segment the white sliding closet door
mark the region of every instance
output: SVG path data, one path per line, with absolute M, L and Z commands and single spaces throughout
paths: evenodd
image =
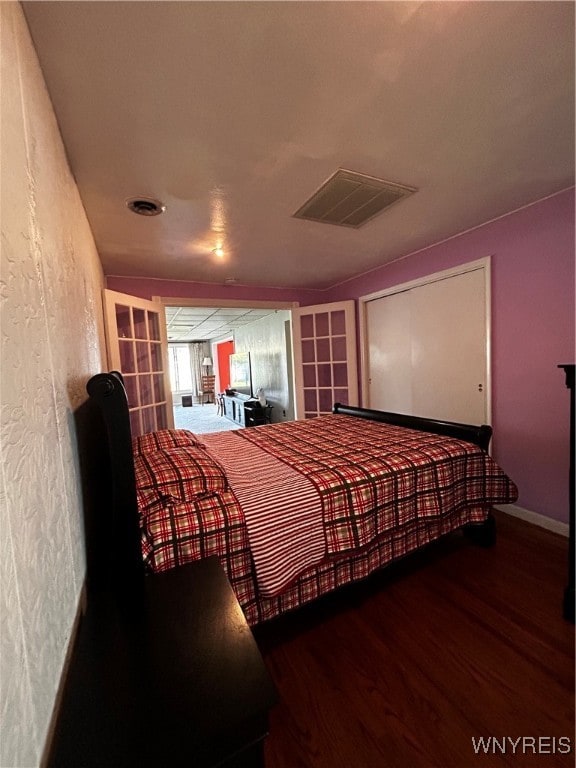
M 482 267 L 368 301 L 366 305 L 366 324 L 370 407 L 432 418 L 478 424 L 489 422 L 488 382 L 486 274 Z
M 484 275 L 480 269 L 425 285 L 411 291 L 412 307 L 411 317 L 413 378 L 412 383 L 414 415 L 478 424 L 487 422 L 486 402 L 486 356 Z
M 370 301 L 366 306 L 368 326 L 369 359 L 370 363 L 369 396 L 370 407 L 393 412 L 412 414 L 413 403 L 412 392 L 412 370 L 410 324 L 410 298 L 408 290 L 378 300 Z

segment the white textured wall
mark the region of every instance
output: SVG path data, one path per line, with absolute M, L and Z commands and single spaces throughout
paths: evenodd
M 252 380 L 254 395 L 261 386 L 265 391 L 267 401 L 273 406 L 272 421 L 277 422 L 294 419 L 294 403 L 292 383 L 292 365 L 289 353 L 289 335 L 285 326 L 290 323 L 290 311 L 279 310 L 272 314 L 236 330 L 234 337 L 236 351 L 249 351 L 251 356 Z
M 1 91 L 1 367 L 0 670 L 1 700 L 0 767 L 23 768 L 39 765 L 85 570 L 80 488 L 72 411 L 85 399 L 85 382 L 104 365 L 100 291 L 103 285 L 102 271 L 85 213 L 68 166 L 53 112 L 19 3 L 0 1 Z

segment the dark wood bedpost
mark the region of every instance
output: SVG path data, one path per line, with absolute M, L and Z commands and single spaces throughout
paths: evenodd
M 487 548 L 495 545 L 497 536 L 496 521 L 491 511 L 485 521 L 481 523 L 471 523 L 463 527 L 463 531 L 466 537 L 476 545 Z
M 573 623 L 575 622 L 575 605 L 576 601 L 575 582 L 575 480 L 575 370 L 575 364 L 562 364 L 557 367 L 564 369 L 566 386 L 570 391 L 570 454 L 569 477 L 569 541 L 568 564 L 568 582 L 564 592 L 563 613 L 565 618 Z

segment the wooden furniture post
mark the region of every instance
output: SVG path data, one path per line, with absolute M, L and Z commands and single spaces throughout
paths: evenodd
M 569 481 L 569 543 L 568 566 L 568 582 L 564 594 L 563 612 L 566 619 L 575 623 L 575 603 L 576 599 L 575 588 L 575 464 L 575 364 L 562 364 L 557 367 L 564 369 L 566 377 L 566 386 L 570 391 L 570 458 Z

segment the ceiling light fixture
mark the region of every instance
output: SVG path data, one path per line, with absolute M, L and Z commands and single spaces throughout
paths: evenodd
M 223 258 L 224 256 L 224 249 L 220 246 L 218 246 L 211 251 L 219 258 Z
M 146 216 L 156 216 L 166 212 L 166 206 L 160 201 L 156 199 L 144 197 L 126 199 L 126 206 L 133 212 L 139 215 Z

